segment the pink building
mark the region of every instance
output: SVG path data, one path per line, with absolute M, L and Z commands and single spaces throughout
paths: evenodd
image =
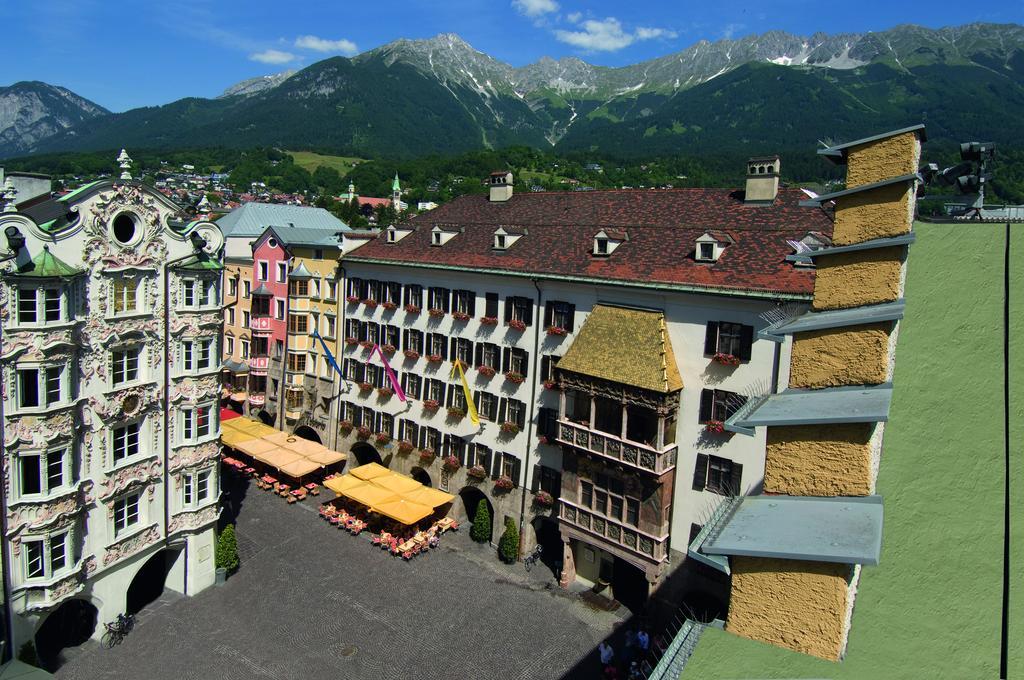
M 268 374 L 279 376 L 283 374 L 280 363 L 284 360 L 287 337 L 288 291 L 288 253 L 272 233 L 266 233 L 256 241 L 253 247 L 253 269 L 251 319 L 252 344 L 249 362 L 250 374 L 248 396 L 251 411 L 256 412 L 265 409 L 267 397 L 273 398 L 278 387 L 272 379 L 268 385 Z

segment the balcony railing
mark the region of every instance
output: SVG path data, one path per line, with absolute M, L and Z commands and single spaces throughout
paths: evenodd
M 249 403 L 255 406 L 259 406 L 265 403 L 265 393 L 255 393 L 249 392 L 248 399 Z
M 667 559 L 669 546 L 669 535 L 657 537 L 615 520 L 593 512 L 563 498 L 559 500 L 559 517 L 564 523 L 582 530 L 591 536 L 602 539 L 606 543 L 625 550 L 654 562 L 661 562 Z
M 250 318 L 250 330 L 257 331 L 269 332 L 271 328 L 272 317 L 268 315 L 252 315 Z
M 268 369 L 269 361 L 269 357 L 263 356 L 250 356 L 248 363 L 251 370 L 262 370 L 264 371 Z
M 573 446 L 632 467 L 659 475 L 673 469 L 676 462 L 677 448 L 675 444 L 667 445 L 660 451 L 653 447 L 644 444 L 622 439 L 606 432 L 591 429 L 587 426 L 575 423 L 563 419 L 558 421 L 557 440 L 561 443 Z

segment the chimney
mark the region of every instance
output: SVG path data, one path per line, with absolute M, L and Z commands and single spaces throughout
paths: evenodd
M 779 155 L 750 158 L 747 162 L 747 171 L 746 186 L 744 202 L 749 205 L 769 205 L 773 203 L 777 195 L 779 186 L 779 176 L 781 164 Z
M 489 200 L 492 202 L 503 202 L 509 200 L 513 194 L 513 174 L 509 171 L 497 171 L 491 173 L 488 180 L 489 188 Z

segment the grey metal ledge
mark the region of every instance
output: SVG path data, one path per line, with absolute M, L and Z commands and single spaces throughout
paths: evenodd
M 903 128 L 832 146 L 817 150 L 817 154 L 825 156 L 835 163 L 843 165 L 846 161 L 846 154 L 850 148 L 896 136 L 910 132 L 919 132 L 919 137 L 922 142 L 927 140 L 925 130 L 925 124 L 919 124 Z
M 866 250 L 870 250 L 897 246 L 910 245 L 916 241 L 916 234 L 912 231 L 898 236 L 874 239 L 851 245 L 828 247 L 801 254 L 811 259 L 818 257 Z
M 878 386 L 857 386 L 817 389 L 788 389 L 780 393 L 767 395 L 758 399 L 750 399 L 746 405 L 725 421 L 724 426 L 727 431 L 753 436 L 755 426 L 780 426 L 883 422 L 887 421 L 892 395 L 892 383 L 886 383 Z
M 912 173 L 858 186 L 829 194 L 820 195 L 812 199 L 801 200 L 798 204 L 802 207 L 818 207 L 822 204 L 831 201 L 835 199 L 892 185 L 912 181 L 923 181 L 919 174 Z
M 785 336 L 801 332 L 855 326 L 902 319 L 904 315 L 905 302 L 902 298 L 893 302 L 859 307 L 818 312 L 809 311 L 799 316 L 771 325 L 758 332 L 758 338 L 783 343 Z
M 868 565 L 877 565 L 880 559 L 883 519 L 882 496 L 848 497 L 811 497 L 775 495 L 743 496 L 738 505 L 709 540 L 702 545 L 703 552 L 710 555 L 758 557 Z
M 728 560 L 724 555 L 709 555 L 702 550 L 703 544 L 714 536 L 720 526 L 732 513 L 743 497 L 726 497 L 715 509 L 710 517 L 688 546 L 687 556 L 710 567 L 729 575 L 731 573 Z

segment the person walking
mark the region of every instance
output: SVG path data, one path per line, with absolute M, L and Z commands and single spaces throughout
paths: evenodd
M 631 627 L 626 630 L 624 638 L 624 645 L 621 659 L 623 666 L 628 668 L 635 655 L 635 648 L 637 643 L 636 638 L 636 631 Z
M 599 646 L 599 652 L 601 662 L 606 668 L 614 663 L 614 651 L 610 644 L 603 641 Z
M 650 642 L 648 633 L 644 629 L 640 629 L 636 635 L 636 642 L 639 649 L 644 655 L 649 650 Z

